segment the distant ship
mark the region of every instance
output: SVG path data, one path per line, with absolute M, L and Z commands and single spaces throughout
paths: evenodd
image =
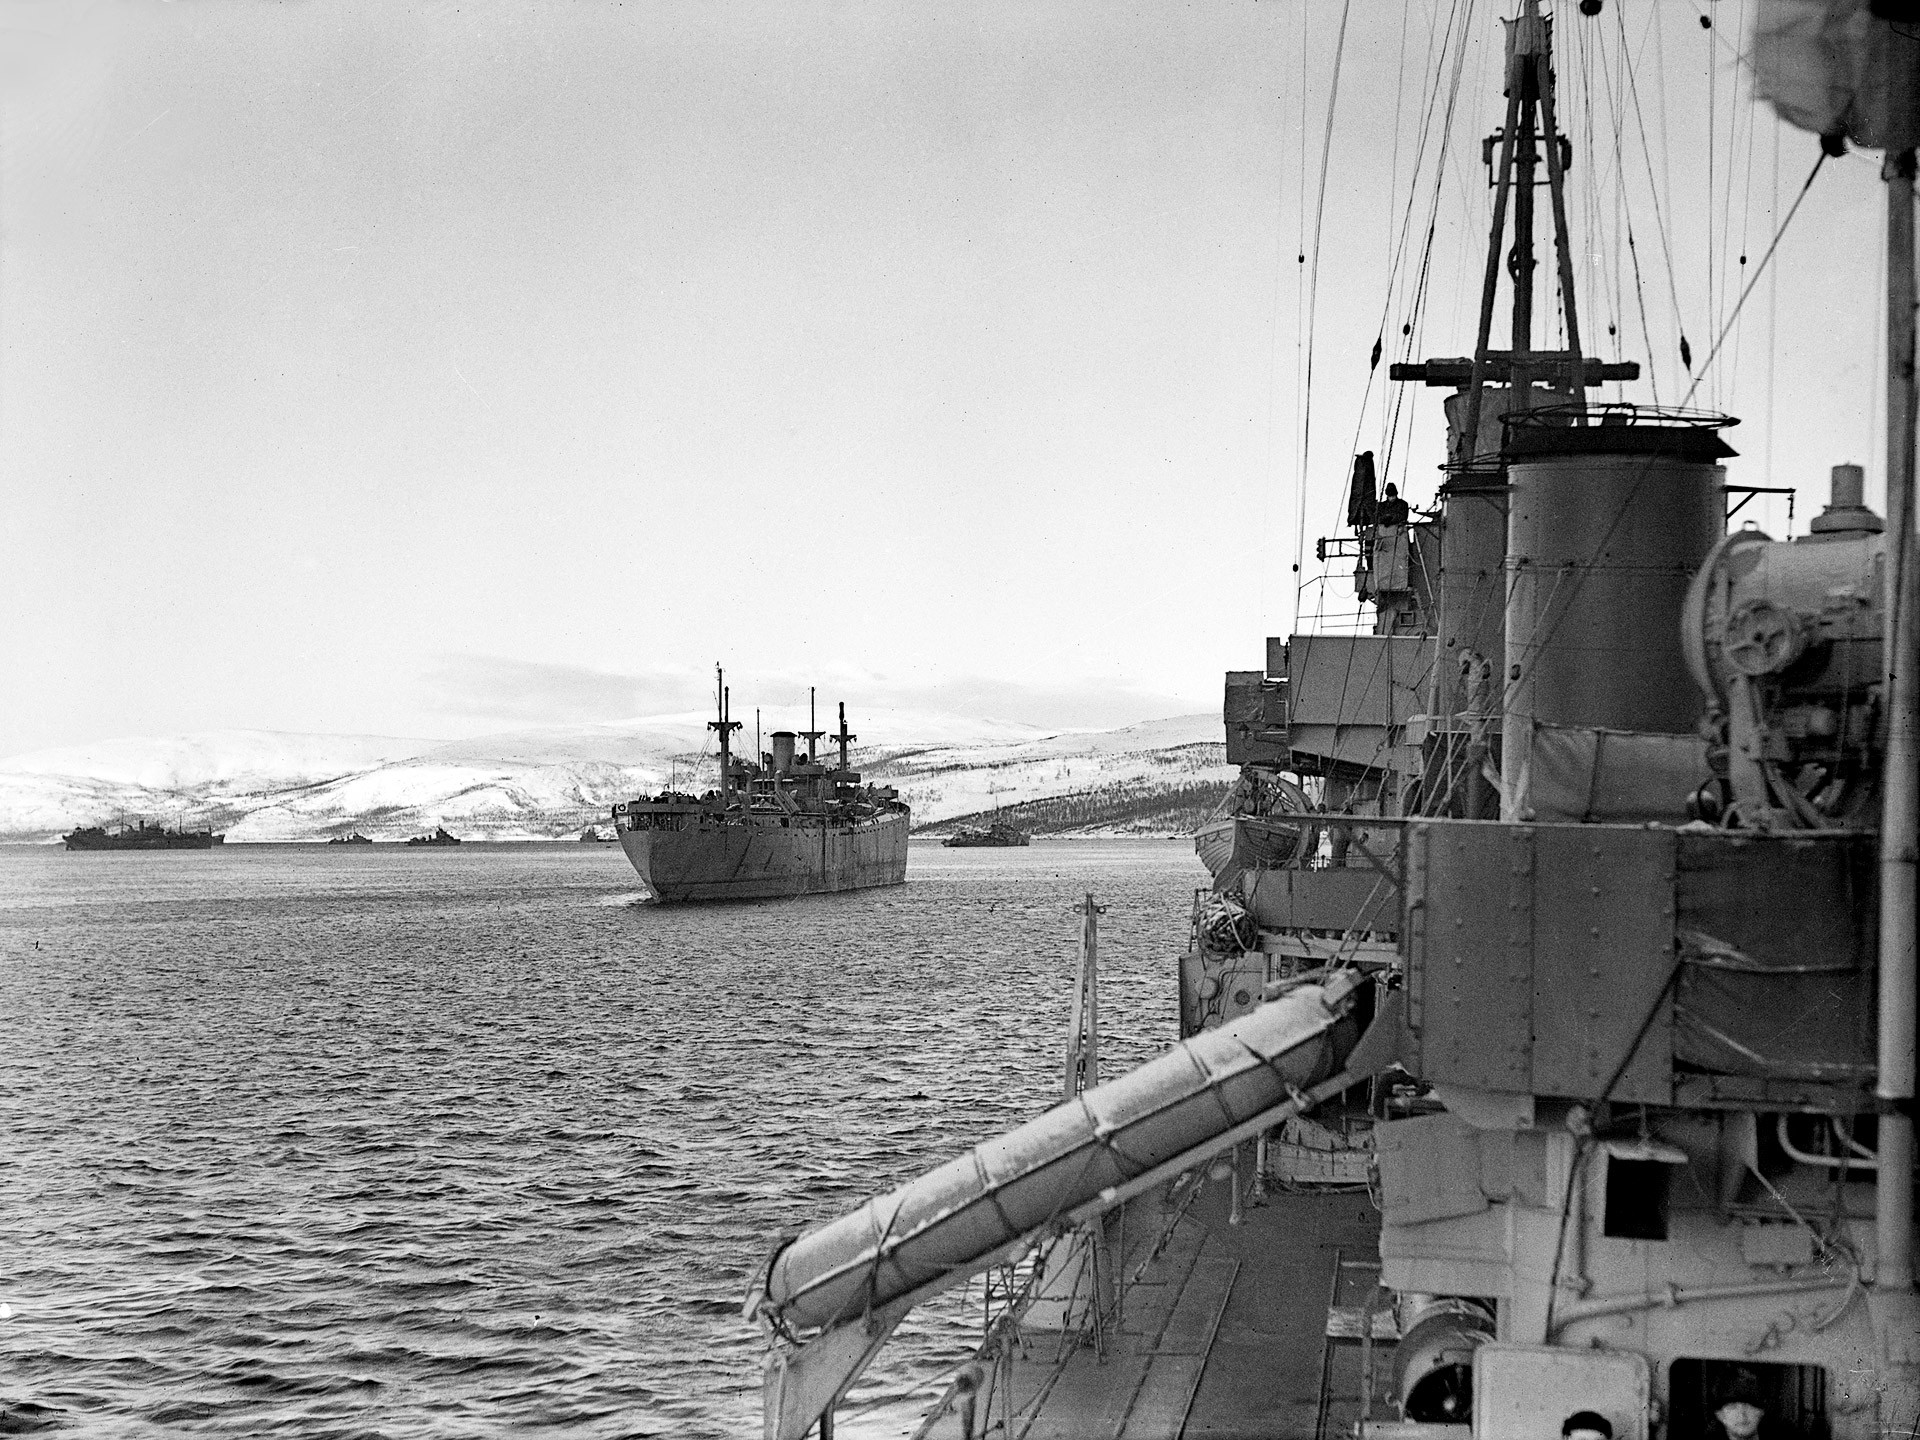
M 864 785 L 848 761 L 849 734 L 843 702 L 840 707 L 837 766 L 824 763 L 814 747 L 825 731 L 775 731 L 771 750 L 749 765 L 731 754 L 731 735 L 742 723 L 730 720 L 728 692 L 722 675 L 717 686 L 718 719 L 708 724 L 719 736 L 721 787 L 697 798 L 673 791 L 612 806 L 617 836 L 643 882 L 659 901 L 689 901 L 772 898 L 899 884 L 905 877 L 910 810 L 891 787 Z M 796 741 L 803 736 L 809 744 L 804 759 L 798 755 Z
M 442 826 L 438 826 L 432 834 L 412 837 L 404 841 L 407 846 L 451 846 L 461 844 L 462 840 L 448 831 Z
M 1007 823 L 996 821 L 986 827 L 961 827 L 943 841 L 943 845 L 950 848 L 1023 847 L 1030 845 L 1030 834 Z
M 330 845 L 370 845 L 375 842 L 356 831 L 345 837 L 333 837 L 326 842 Z M 429 840 L 422 843 L 434 843 Z
M 68 851 L 207 849 L 224 842 L 224 835 L 205 830 L 169 829 L 162 825 L 141 820 L 130 826 L 123 826 L 113 832 L 98 826 L 78 828 L 62 837 Z

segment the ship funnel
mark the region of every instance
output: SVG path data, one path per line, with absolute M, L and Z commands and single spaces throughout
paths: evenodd
M 1832 466 L 1830 500 L 1828 507 L 1809 524 L 1810 539 L 1883 533 L 1884 520 L 1864 504 L 1864 468 L 1853 463 Z
M 1536 789 L 1542 812 L 1565 809 L 1546 787 L 1561 751 L 1591 743 L 1598 758 L 1599 731 L 1682 737 L 1681 771 L 1691 773 L 1700 699 L 1689 675 L 1677 623 L 1689 582 L 1724 531 L 1723 458 L 1734 453 L 1717 435 L 1726 419 L 1608 406 L 1597 423 L 1582 423 L 1565 409 L 1506 416 L 1509 492 L 1501 819 L 1534 820 Z M 1591 776 L 1575 788 L 1598 789 Z
M 771 737 L 773 765 L 775 775 L 787 775 L 791 770 L 795 759 L 796 737 L 794 732 L 782 730 L 774 732 Z
M 1864 468 L 1853 464 L 1842 464 L 1832 467 L 1830 508 L 1857 508 L 1864 504 Z

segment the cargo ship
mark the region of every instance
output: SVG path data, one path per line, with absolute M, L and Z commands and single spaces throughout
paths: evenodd
M 62 837 L 67 851 L 144 850 L 180 850 L 207 849 L 224 842 L 224 836 L 208 829 L 192 830 L 169 828 L 143 819 L 130 826 L 124 825 L 111 831 L 99 826 L 77 828 Z
M 1225 741 L 1246 783 L 1201 846 L 1213 873 L 1177 962 L 1180 1043 L 1150 1063 L 1098 1084 L 1095 964 L 1085 945 L 1059 1105 L 775 1249 L 746 1299 L 768 1338 L 762 1397 L 767 1440 L 829 1437 L 850 1389 L 913 1308 L 969 1282 L 969 1341 L 899 1433 L 925 1440 L 1174 1440 L 1204 1436 L 1379 1440 L 1882 1440 L 1920 1433 L 1920 1308 L 1915 1286 L 1916 807 L 1920 807 L 1920 548 L 1915 545 L 1915 146 L 1920 144 L 1920 39 L 1901 7 L 1857 0 L 1762 3 L 1739 57 L 1784 120 L 1818 135 L 1826 158 L 1853 144 L 1884 151 L 1885 241 L 1863 234 L 1848 259 L 1885 259 L 1887 516 L 1867 508 L 1859 466 L 1834 464 L 1829 504 L 1802 535 L 1778 541 L 1734 518 L 1761 487 L 1729 470 L 1731 417 L 1590 399 L 1588 389 L 1639 375 L 1584 348 L 1565 176 L 1575 150 L 1560 125 L 1635 64 L 1625 29 L 1589 28 L 1568 104 L 1551 58 L 1554 32 L 1622 7 L 1518 0 L 1504 33 L 1504 120 L 1485 144 L 1493 211 L 1472 354 L 1391 364 L 1391 380 L 1445 389 L 1446 459 L 1432 504 L 1412 511 L 1358 455 L 1347 477 L 1346 530 L 1319 550 L 1349 560 L 1370 631 L 1270 636 L 1262 666 L 1226 675 Z M 1560 315 L 1535 324 L 1535 199 L 1550 205 Z M 1450 30 L 1440 71 L 1461 75 L 1472 42 Z M 1491 335 L 1503 275 L 1511 343 Z
M 707 724 L 718 736 L 720 787 L 698 797 L 673 791 L 614 804 L 612 817 L 618 839 L 645 886 L 658 902 L 766 899 L 894 885 L 904 882 L 911 812 L 893 787 L 865 784 L 850 763 L 849 746 L 857 737 L 848 731 L 844 702 L 840 703 L 836 763 L 828 764 L 818 753 L 817 742 L 829 732 L 779 730 L 770 735 L 771 750 L 749 763 L 734 755 L 730 737 L 743 723 L 731 719 L 728 686 L 719 672 L 716 687 L 717 718 Z M 802 737 L 808 742 L 804 757 L 797 747 Z

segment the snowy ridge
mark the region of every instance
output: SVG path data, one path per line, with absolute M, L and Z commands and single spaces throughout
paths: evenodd
M 1169 827 L 1148 818 L 1105 824 L 1097 816 L 1102 810 L 1153 810 L 1151 798 L 1185 793 L 1205 785 L 1223 789 L 1237 777 L 1237 768 L 1226 764 L 1220 719 L 1206 714 L 1160 719 L 1106 732 L 1068 732 L 1033 740 L 996 745 L 900 747 L 870 761 L 867 773 L 896 786 L 913 808 L 916 829 L 938 833 L 950 828 L 944 821 L 987 817 L 996 809 L 1015 809 L 1014 824 L 1030 824 L 1024 810 L 1037 801 L 1099 793 L 1106 799 L 1085 824 L 1039 827 L 1045 832 L 1064 827 L 1074 833 L 1169 834 Z
M 705 716 L 690 714 L 527 730 L 457 741 L 224 730 L 153 739 L 132 738 L 0 759 L 0 840 L 50 841 L 74 826 L 140 818 L 214 826 L 232 842 L 322 840 L 357 831 L 377 840 L 397 840 L 444 826 L 468 839 L 564 839 L 605 818 L 611 803 L 673 785 L 698 791 L 717 783 Z M 855 732 L 885 743 L 856 743 L 852 760 L 868 779 L 896 785 L 914 808 L 917 827 L 1017 803 L 1102 790 L 1138 797 L 1230 781 L 1216 716 L 1181 716 L 1103 732 L 1052 732 L 1011 722 L 908 711 L 878 711 L 849 721 Z M 805 712 L 762 711 L 761 732 L 805 726 Z M 752 753 L 752 711 L 739 748 Z
M 251 784 L 294 784 L 324 779 L 404 759 L 434 749 L 441 741 L 378 736 L 320 735 L 251 730 L 218 730 L 171 737 L 115 739 L 87 746 L 37 751 L 0 760 L 0 775 L 78 776 L 151 790 L 175 790 L 223 784 L 242 789 Z

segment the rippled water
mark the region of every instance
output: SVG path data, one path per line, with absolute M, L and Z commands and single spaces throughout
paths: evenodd
M 757 1435 L 760 1337 L 738 1314 L 746 1286 L 779 1233 L 824 1219 L 1037 1111 L 1056 1093 L 1082 891 L 1103 900 L 1103 1042 L 1116 1063 L 1136 1063 L 1175 1038 L 1175 955 L 1200 869 L 1184 842 L 1083 841 L 973 852 L 914 845 L 907 886 L 840 896 L 686 909 L 638 904 L 637 881 L 614 846 L 471 846 L 455 850 L 235 847 L 200 853 L 73 855 L 45 848 L 0 848 L 0 1268 L 0 1432 L 46 1426 L 86 1435 L 478 1435 L 538 1427 L 554 1436 Z M 856 1394 L 841 1435 L 897 1433 L 978 1327 L 977 1298 L 953 1295 L 910 1321 Z

